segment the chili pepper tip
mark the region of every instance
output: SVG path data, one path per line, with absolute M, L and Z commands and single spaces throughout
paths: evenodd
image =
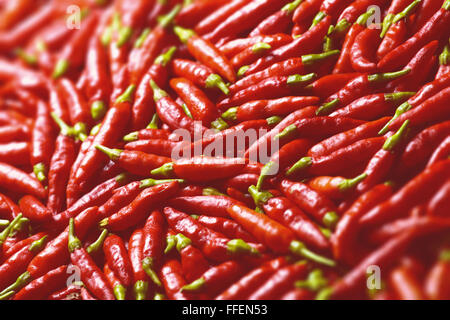
M 113 290 L 114 296 L 117 298 L 115 299 L 121 301 L 125 300 L 126 296 L 126 289 L 123 285 L 119 284 L 115 286 L 114 286 Z

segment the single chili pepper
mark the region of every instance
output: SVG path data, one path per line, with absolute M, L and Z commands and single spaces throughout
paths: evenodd
M 67 267 L 68 266 L 64 265 L 50 271 L 45 275 L 39 278 L 34 280 L 27 285 L 14 295 L 13 300 L 41 300 L 46 299 L 49 295 L 65 285 L 68 276 L 67 273 Z
M 107 263 L 105 263 L 103 270 L 103 272 L 107 279 L 110 286 L 113 290 L 116 300 L 125 300 L 126 294 L 126 289 L 119 278 L 116 276 Z
M 450 3 L 449 1 L 445 1 L 442 7 L 431 17 L 429 19 L 426 24 L 410 38 L 405 42 L 386 55 L 378 64 L 378 68 L 381 70 L 393 70 L 403 65 L 405 62 L 410 60 L 418 50 L 426 44 L 433 40 L 441 33 L 441 30 L 446 30 L 450 21 L 449 7 Z
M 439 188 L 443 183 L 448 174 L 450 160 L 444 160 L 426 169 L 417 176 L 408 182 L 390 199 L 380 204 L 367 213 L 360 219 L 360 223 L 365 226 L 374 225 L 383 222 L 390 221 L 407 213 L 409 209 L 423 201 L 425 201 L 431 197 Z
M 103 251 L 105 255 L 106 264 L 109 265 L 115 276 L 120 280 L 122 284 L 126 287 L 130 286 L 132 282 L 132 270 L 131 263 L 129 259 L 128 254 L 123 241 L 119 236 L 110 234 L 105 240 L 103 244 Z
M 159 86 L 163 86 L 166 84 L 168 76 L 168 65 L 176 51 L 176 47 L 170 47 L 167 51 L 157 57 L 149 69 L 143 76 L 137 89 L 135 102 L 132 108 L 132 128 L 137 130 L 145 127 L 150 122 L 152 114 L 155 114 L 155 107 L 153 97 L 153 90 L 150 84 L 150 80 L 155 81 Z
M 255 29 L 253 29 L 249 36 L 253 36 L 266 34 L 285 33 L 291 25 L 292 21 L 292 17 L 295 11 L 302 1 L 300 0 L 296 0 L 287 4 L 280 10 L 269 16 L 261 22 L 259 24 Z
M 198 221 L 205 226 L 212 230 L 222 234 L 230 238 L 235 239 L 241 239 L 247 242 L 256 242 L 254 238 L 237 223 L 231 220 L 225 218 L 219 217 L 203 216 L 199 216 Z
M 212 298 L 225 289 L 234 282 L 241 276 L 245 269 L 241 264 L 235 261 L 228 261 L 219 265 L 212 267 L 203 273 L 201 277 L 186 285 L 182 287 L 182 291 L 195 292 L 200 292 L 205 293 Z
M 416 107 L 404 113 L 399 116 L 389 124 L 388 128 L 391 130 L 395 130 L 399 128 L 405 120 L 410 120 L 412 127 L 416 127 L 425 124 L 431 124 L 442 119 L 448 118 L 449 114 L 448 108 L 445 107 L 449 97 L 450 95 L 450 88 L 446 88 L 433 96 L 429 98 L 422 103 Z M 410 106 L 406 106 L 407 110 Z
M 228 179 L 223 182 L 223 186 L 227 188 L 229 188 L 230 187 L 246 193 L 248 189 L 251 185 L 256 185 L 259 178 L 259 175 L 254 173 L 243 173 L 232 178 Z
M 234 84 L 229 87 L 231 93 L 236 93 L 258 83 L 268 78 L 276 76 L 290 76 L 288 75 L 303 73 L 307 70 L 314 70 L 316 63 L 326 60 L 340 52 L 336 50 L 331 51 L 318 54 L 312 54 L 304 55 L 299 58 L 291 58 L 274 64 L 263 70 L 246 76 Z M 248 73 L 244 73 L 245 76 Z
M 137 151 L 148 154 L 152 154 L 165 157 L 171 157 L 174 151 L 181 146 L 182 142 L 178 142 L 162 139 L 149 139 L 147 140 L 140 140 L 127 143 L 124 147 L 126 151 Z
M 407 26 L 405 20 L 400 20 L 394 25 L 390 27 L 386 34 L 383 38 L 377 50 L 376 57 L 380 60 L 387 54 L 398 46 L 402 44 L 405 40 L 407 36 Z
M 418 51 L 416 55 L 410 61 L 405 68 L 411 69 L 410 73 L 400 80 L 400 79 L 395 80 L 388 84 L 388 89 L 392 88 L 396 91 L 410 90 L 412 91 L 420 89 L 426 80 L 433 66 L 435 65 L 433 60 L 437 58 L 434 55 L 438 45 L 438 40 L 431 42 Z
M 377 67 L 375 57 L 375 51 L 380 41 L 379 30 L 376 29 L 366 28 L 355 37 L 352 47 L 350 51 L 350 59 L 353 70 L 360 72 L 364 72 L 371 73 L 376 71 Z
M 271 77 L 251 86 L 247 87 L 236 93 L 231 97 L 223 100 L 217 105 L 219 109 L 243 104 L 247 102 L 257 100 L 281 98 L 287 96 L 294 95 L 318 76 L 314 73 L 309 73 L 311 74 L 301 75 L 297 74 L 288 76 L 277 76 Z
M 12 256 L 12 255 L 16 253 L 23 248 L 40 239 L 47 235 L 47 234 L 43 232 L 40 232 L 25 239 L 18 242 L 4 252 L 3 257 L 4 258 L 8 258 Z
M 117 142 L 123 135 L 123 131 L 128 123 L 130 116 L 132 95 L 134 91 L 135 87 L 132 85 L 125 91 L 123 95 L 118 98 L 113 106 L 111 106 L 107 113 L 98 133 L 95 136 L 93 142 L 80 164 L 76 172 L 69 181 L 67 188 L 67 199 L 78 199 L 79 196 L 86 187 L 89 179 L 94 175 L 95 171 L 102 167 L 104 164 L 106 159 L 102 152 L 95 148 L 96 145 L 103 145 L 108 146 Z
M 62 212 L 65 208 L 66 202 L 65 186 L 66 186 L 70 176 L 70 171 L 76 156 L 76 143 L 74 139 L 76 134 L 72 128 L 71 128 L 58 117 L 55 113 L 51 113 L 52 117 L 59 126 L 60 128 L 60 134 L 59 134 L 55 144 L 55 150 L 51 159 L 48 176 L 48 196 L 47 207 L 51 212 L 56 213 Z
M 32 177 L 23 171 L 8 164 L 4 163 L 0 163 L 0 180 L 2 184 L 2 187 L 20 194 L 28 194 L 33 195 L 41 199 L 44 199 L 46 195 L 46 191 L 43 187 L 38 180 Z
M 161 282 L 158 277 L 155 271 L 155 267 L 159 265 L 159 263 L 162 259 L 163 254 L 164 246 L 162 239 L 164 239 L 164 234 L 165 222 L 163 217 L 160 211 L 155 210 L 148 218 L 143 229 L 144 235 L 143 255 L 142 264 L 144 270 L 148 276 L 156 286 L 161 286 Z
M 152 129 L 146 128 L 148 129 L 141 129 L 143 130 L 133 132 L 125 136 L 123 139 L 126 142 L 131 142 L 139 140 L 150 140 L 154 139 L 163 140 L 168 140 L 169 138 L 170 133 L 168 130 L 160 129 Z
M 168 163 L 157 169 L 151 171 L 151 175 L 157 175 L 168 176 L 173 174 L 179 178 L 197 182 L 203 182 L 228 178 L 239 174 L 244 168 L 246 164 L 246 160 L 241 158 L 223 158 L 201 157 L 195 157 L 190 159 L 181 159 L 175 162 Z
M 434 152 L 429 159 L 429 160 L 426 167 L 429 167 L 433 165 L 439 161 L 446 159 L 449 156 L 450 152 L 450 139 L 448 136 L 447 138 L 443 140 L 441 144 L 436 148 Z
M 12 142 L 4 144 L 0 144 L 0 161 L 13 165 L 17 166 L 24 165 L 28 165 L 30 162 L 30 144 L 27 142 Z
M 254 248 L 241 239 L 237 239 L 231 240 L 223 235 L 212 230 L 202 225 L 201 223 L 184 213 L 176 210 L 170 207 L 165 207 L 163 212 L 170 227 L 172 227 L 176 232 L 181 233 L 192 241 L 194 245 L 200 249 L 206 258 L 216 261 L 226 261 L 233 257 L 237 257 L 243 254 L 257 255 L 260 253 Z
M 121 231 L 135 225 L 143 219 L 144 219 L 148 210 L 165 200 L 174 196 L 178 191 L 179 187 L 178 182 L 172 180 L 172 182 L 155 186 L 144 190 L 128 205 L 120 210 L 116 213 L 100 222 L 100 226 L 106 228 L 111 231 Z
M 253 300 L 257 300 L 278 299 L 284 294 L 291 289 L 294 281 L 306 275 L 306 262 L 301 262 L 292 265 L 286 266 L 282 268 L 277 271 L 268 279 L 254 292 L 250 295 L 248 299 Z
M 172 68 L 174 72 L 177 76 L 186 78 L 205 89 L 211 89 L 216 88 L 220 90 L 225 94 L 229 94 L 229 90 L 227 86 L 223 80 L 219 75 L 214 73 L 211 69 L 199 63 L 187 60 L 179 59 L 175 59 L 172 63 Z
M 397 170 L 399 170 L 398 175 L 406 175 L 413 170 L 419 168 L 423 168 L 430 157 L 442 141 L 450 135 L 450 121 L 445 121 L 429 127 L 423 130 L 409 141 L 400 157 L 401 165 Z
M 253 63 L 258 59 L 277 47 L 273 44 L 263 42 L 259 42 L 252 46 L 245 49 L 239 53 L 234 56 L 230 61 L 231 65 L 237 70 L 242 71 L 240 68 L 246 69 L 248 65 Z M 242 76 L 242 72 L 238 72 L 238 76 Z
M 74 35 L 69 42 L 67 42 L 62 50 L 57 63 L 53 72 L 52 77 L 55 79 L 59 78 L 65 75 L 69 70 L 73 70 L 78 68 L 83 65 L 85 58 L 84 53 L 86 52 L 92 31 L 98 23 L 98 14 L 94 11 L 89 14 L 89 15 L 83 22 L 80 29 Z
M 329 243 L 321 231 L 309 217 L 287 198 L 280 196 L 276 196 L 269 192 L 259 192 L 255 186 L 250 186 L 249 191 L 253 198 L 257 207 L 261 206 L 268 217 L 288 228 L 300 239 L 305 242 L 308 246 L 312 246 L 320 250 L 325 250 L 329 247 Z
M 169 200 L 168 204 L 173 207 L 179 210 L 192 214 L 196 214 L 214 217 L 221 217 L 225 218 L 229 217 L 228 213 L 226 209 L 231 206 L 238 202 L 226 196 L 211 195 L 207 196 L 201 195 L 199 196 L 183 196 L 175 198 Z
M 50 220 L 52 216 L 52 212 L 46 207 L 37 199 L 31 195 L 27 195 L 20 199 L 19 204 L 21 211 L 25 217 L 29 219 L 33 222 L 40 223 L 44 223 Z
M 420 8 L 417 12 L 415 19 L 414 25 L 412 29 L 412 32 L 416 32 L 422 28 L 427 22 L 440 8 L 442 4 L 442 1 L 423 0 L 421 4 Z
M 81 287 L 76 285 L 73 285 L 61 290 L 53 292 L 52 294 L 48 296 L 48 300 L 80 300 L 81 298 Z
M 222 9 L 227 4 L 226 0 L 213 1 L 211 0 L 203 0 L 197 1 L 191 3 L 187 2 L 185 4 L 176 18 L 176 24 L 187 27 L 194 27 L 197 22 L 202 20 L 220 8 Z
M 435 79 L 438 79 L 443 78 L 450 73 L 450 49 L 448 43 L 444 48 L 442 52 L 439 56 L 439 64 L 440 66 L 437 73 L 436 74 Z
M 210 123 L 217 118 L 218 114 L 215 104 L 210 101 L 208 97 L 189 80 L 184 78 L 175 78 L 170 81 L 170 85 L 178 95 L 186 104 L 189 109 L 192 113 L 194 120 L 202 121 L 205 126 L 209 127 Z
M 383 35 L 383 37 L 392 25 L 395 17 L 395 16 L 408 6 L 411 2 L 408 0 L 396 0 L 392 1 L 387 11 L 382 23 L 382 31 L 381 35 Z
M 223 20 L 206 36 L 209 40 L 215 43 L 222 38 L 228 36 L 235 36 L 246 30 L 254 28 L 266 17 L 282 8 L 289 1 L 275 1 L 256 1 L 248 3 L 232 13 L 228 14 L 227 16 L 223 16 Z M 242 25 L 245 20 L 246 26 Z
M 7 235 L 5 239 L 2 243 L 2 254 L 6 252 L 10 249 L 21 240 L 27 236 L 30 229 L 30 221 L 28 218 L 22 217 L 18 220 L 14 221 L 8 233 L 8 226 L 4 234 Z
M 409 73 L 411 69 L 405 69 L 398 72 L 373 74 L 370 75 L 364 74 L 355 78 L 349 82 L 341 89 L 326 99 L 326 103 L 321 106 L 317 111 L 318 115 L 326 114 L 342 106 L 344 106 L 352 102 L 357 99 L 370 94 L 372 90 L 377 88 L 384 84 L 384 83 L 403 76 Z
M 196 32 L 202 35 L 214 30 L 214 29 L 220 25 L 222 21 L 232 14 L 237 11 L 248 3 L 248 1 L 242 0 L 234 0 L 225 5 L 218 8 L 213 12 L 206 17 L 199 21 L 195 27 Z
M 319 48 L 322 43 L 323 38 L 326 34 L 331 23 L 331 17 L 326 17 L 314 27 L 306 32 L 296 39 L 295 39 L 290 43 L 275 50 L 263 58 L 252 64 L 246 72 L 246 74 L 252 74 L 263 70 L 278 62 L 291 58 L 306 54 Z
M 8 239 L 11 234 L 15 230 L 18 225 L 19 227 L 23 218 L 23 217 L 22 213 L 19 213 L 6 227 L 0 234 L 0 244 L 2 247 L 1 253 L 3 254 L 3 246 Z
M 139 176 L 142 175 L 147 175 L 150 171 L 159 167 L 166 163 L 170 163 L 172 159 L 164 157 L 146 153 L 138 151 L 122 150 L 118 149 L 112 149 L 99 145 L 95 147 L 110 157 L 110 159 L 118 163 L 121 168 L 131 173 Z
M 315 81 L 304 89 L 305 93 L 314 96 L 320 97 L 321 99 L 325 99 L 343 87 L 348 83 L 356 78 L 362 74 L 358 73 L 340 73 L 338 74 L 334 74 L 326 75 Z
M 183 292 L 182 293 L 181 288 L 186 285 L 186 281 L 183 276 L 182 265 L 176 260 L 172 259 L 165 262 L 160 271 L 160 277 L 164 287 L 165 293 L 170 300 L 192 300 L 195 296 L 189 293 Z
M 336 177 L 322 176 L 316 177 L 308 181 L 308 186 L 326 196 L 330 199 L 341 199 L 345 197 L 346 193 L 357 187 L 359 183 L 363 181 L 367 177 L 367 173 L 364 173 L 352 179 L 348 179 L 341 177 Z
M 23 125 L 15 125 L 1 126 L 0 129 L 0 141 L 1 143 L 5 142 L 14 141 L 29 141 L 30 137 L 30 131 L 28 127 L 22 124 Z
M 383 146 L 373 157 L 368 163 L 364 171 L 367 176 L 357 187 L 356 190 L 361 193 L 368 190 L 377 184 L 380 183 L 386 178 L 395 162 L 397 155 L 398 145 L 404 140 L 407 133 L 409 122 L 405 121 L 401 128 L 394 134 L 387 138 Z
M 293 232 L 265 215 L 244 207 L 237 205 L 228 208 L 229 215 L 239 223 L 258 240 L 276 252 L 283 253 L 291 252 L 296 255 L 299 255 L 312 260 L 318 263 L 330 266 L 334 266 L 334 261 L 318 255 L 306 248 L 304 244 L 297 240 L 295 240 L 295 236 Z
M 340 116 L 369 121 L 379 119 L 381 116 L 390 114 L 393 107 L 397 106 L 409 98 L 415 95 L 415 92 L 397 92 L 393 93 L 382 93 L 369 95 L 355 100 L 346 106 L 337 110 L 330 114 L 330 117 Z
M 27 266 L 32 260 L 42 249 L 45 245 L 48 236 L 44 236 L 44 237 L 38 240 L 23 248 L 8 258 L 0 267 L 0 274 L 2 275 L 0 284 L 0 288 L 5 289 L 0 293 L 2 295 L 10 291 L 17 291 L 11 287 L 5 288 L 6 285 L 13 283 L 18 276 L 25 270 Z
M 121 174 L 113 178 L 108 180 L 100 184 L 93 189 L 82 197 L 67 209 L 59 214 L 53 216 L 53 220 L 51 224 L 52 229 L 61 229 L 67 226 L 70 218 L 73 218 L 77 216 L 82 212 L 87 209 L 94 206 L 101 206 L 113 196 L 114 190 L 120 187 L 127 182 L 127 177 L 125 174 Z
M 142 229 L 136 229 L 130 237 L 128 245 L 128 251 L 133 271 L 133 287 L 134 295 L 136 300 L 145 300 L 147 294 L 148 286 L 148 278 L 142 266 L 143 256 L 144 237 L 144 233 Z
M 102 45 L 100 37 L 94 36 L 90 41 L 87 51 L 86 62 L 86 84 L 85 89 L 86 95 L 89 99 L 90 109 L 91 118 L 96 121 L 101 119 L 106 114 L 106 108 L 112 85 L 108 76 L 107 53 L 104 46 Z
M 186 44 L 189 51 L 196 59 L 221 75 L 231 82 L 236 82 L 236 76 L 232 66 L 228 60 L 213 44 L 199 36 L 192 30 L 183 28 L 176 26 L 173 31 L 178 35 L 182 43 Z
M 3 194 L 0 194 L 0 198 L 4 204 L 5 208 L 3 209 L 7 212 L 5 214 L 7 219 L 14 219 L 20 214 L 21 214 L 19 206 L 11 199 L 7 196 Z
M 88 289 L 98 298 L 104 300 L 114 300 L 115 298 L 114 294 L 110 286 L 109 286 L 107 278 L 97 266 L 90 256 L 83 247 L 80 240 L 74 234 L 75 224 L 72 217 L 69 224 L 68 237 L 68 244 L 71 262 L 76 266 L 80 268 L 81 279 Z
M 437 261 L 433 265 L 427 275 L 425 280 L 424 289 L 426 294 L 429 299 L 436 300 L 442 300 L 449 299 L 450 295 L 448 283 L 448 277 L 446 277 L 450 265 L 449 260 L 449 250 L 443 250 L 440 254 Z

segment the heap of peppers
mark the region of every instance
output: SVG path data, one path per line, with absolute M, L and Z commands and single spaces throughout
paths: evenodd
M 381 300 L 450 299 L 450 32 L 450 0 L 108 0 L 0 1 L 0 300 L 255 300 L 372 299 Z M 254 140 L 230 147 L 224 140 L 249 129 L 258 132 Z M 203 136 L 187 143 L 176 135 L 181 129 L 190 137 Z

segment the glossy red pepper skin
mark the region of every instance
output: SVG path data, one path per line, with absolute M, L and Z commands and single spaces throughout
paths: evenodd
M 13 300 L 42 300 L 47 299 L 48 296 L 57 290 L 65 286 L 68 275 L 67 272 L 67 267 L 68 266 L 64 265 L 50 271 L 46 274 L 39 278 L 34 280 L 27 285 L 23 288 L 14 296 Z
M 81 300 L 81 288 L 77 286 L 73 285 L 63 289 L 53 292 L 51 295 L 47 296 L 48 300 Z
M 37 279 L 51 270 L 68 262 L 70 258 L 68 250 L 67 251 L 69 228 L 67 227 L 64 231 L 51 241 L 47 245 L 28 265 L 27 270 L 33 279 Z M 88 232 L 95 224 L 98 220 L 97 213 L 98 207 L 92 207 L 81 212 L 75 219 L 75 227 L 77 230 L 77 234 L 80 238 L 84 238 Z
M 400 46 L 396 48 L 385 56 L 383 58 L 377 65 L 380 70 L 393 70 L 402 66 L 413 57 L 414 53 L 426 44 L 436 38 L 440 34 L 440 30 L 448 29 L 450 22 L 450 14 L 449 10 L 442 7 L 427 21 L 420 30 Z
M 225 218 L 229 217 L 228 213 L 226 209 L 231 206 L 238 202 L 228 197 L 222 196 L 201 196 L 184 196 L 171 199 L 168 203 L 171 206 L 179 210 L 184 211 L 191 214 L 198 214 L 208 216 L 216 217 L 221 217 Z
M 448 299 L 450 295 L 448 283 L 448 277 L 445 276 L 449 269 L 450 265 L 448 260 L 444 256 L 434 263 L 427 275 L 425 280 L 424 289 L 426 294 L 428 298 L 433 300 Z
M 393 291 L 396 296 L 399 300 L 421 300 L 425 299 L 421 283 L 417 276 L 408 266 L 401 265 L 396 268 L 390 272 L 389 277 L 389 281 L 391 285 Z
M 382 203 L 368 212 L 360 219 L 360 223 L 365 226 L 372 226 L 389 221 L 390 221 L 396 217 L 400 217 L 407 213 L 407 210 L 418 204 L 418 202 L 425 201 L 431 197 L 439 188 L 444 182 L 450 169 L 449 160 L 444 160 L 428 168 L 407 183 L 390 199 Z
M 313 28 L 309 30 L 298 38 L 294 40 L 290 43 L 277 49 L 270 54 L 259 60 L 251 65 L 245 74 L 251 74 L 265 69 L 275 63 L 291 58 L 311 52 L 316 52 L 316 48 L 320 46 L 323 38 L 326 34 L 331 23 L 331 17 L 327 17 Z
M 267 44 L 276 43 L 278 47 L 284 45 L 292 41 L 292 37 L 286 34 L 282 33 L 274 33 L 276 34 L 251 36 L 246 38 L 240 38 L 232 40 L 222 45 L 219 49 L 226 57 L 231 58 L 248 48 L 253 46 L 258 43 L 269 43 Z
M 88 125 L 92 123 L 92 118 L 89 107 L 87 102 L 80 91 L 76 87 L 74 83 L 70 80 L 66 78 L 62 78 L 59 83 L 62 93 L 63 94 L 70 113 L 71 124 L 74 125 L 81 123 Z
M 128 143 L 124 147 L 126 151 L 138 151 L 145 154 L 151 154 L 169 158 L 171 158 L 175 149 L 180 147 L 182 143 L 168 140 L 164 139 L 149 139 L 147 140 L 140 140 Z M 159 165 L 161 165 L 167 162 L 164 162 Z
M 0 129 L 0 142 L 2 143 L 12 141 L 29 141 L 30 137 L 30 131 L 28 127 L 24 125 L 10 125 L 8 126 L 1 126 Z
M 306 264 L 294 264 L 282 268 L 277 271 L 261 286 L 250 295 L 248 299 L 251 300 L 269 300 L 278 299 L 284 294 L 292 288 L 294 281 L 300 279 L 305 276 L 307 271 Z
M 8 258 L 19 251 L 20 250 L 34 242 L 42 238 L 47 235 L 47 234 L 43 232 L 40 232 L 25 239 L 18 242 L 4 252 L 3 257 L 4 258 Z
M 375 51 L 378 46 L 378 42 L 380 42 L 380 30 L 367 28 L 356 36 L 350 52 L 351 63 L 353 70 L 359 72 L 363 72 L 372 73 L 376 71 L 377 67 L 375 57 Z
M 376 55 L 379 61 L 392 50 L 393 50 L 404 42 L 407 36 L 407 25 L 404 20 L 400 20 L 389 28 L 381 42 L 377 50 Z
M 109 217 L 104 222 L 107 229 L 111 231 L 119 231 L 128 229 L 130 227 L 134 226 L 145 218 L 151 208 L 156 206 L 163 201 L 174 196 L 178 192 L 179 188 L 178 183 L 174 181 L 170 183 L 158 185 L 154 187 L 143 190 L 131 203 Z
M 33 195 L 43 200 L 46 196 L 46 191 L 37 179 L 33 178 L 23 171 L 9 165 L 5 163 L 0 163 L 0 180 L 3 187 L 18 193 L 19 194 L 28 194 Z
M 50 220 L 52 216 L 52 212 L 46 207 L 37 199 L 33 196 L 27 195 L 20 199 L 19 204 L 21 211 L 26 218 L 30 219 L 30 221 L 38 223 L 44 223 Z
M 144 233 L 143 256 L 143 261 L 146 259 L 150 259 L 150 263 L 153 268 L 160 265 L 162 260 L 164 248 L 164 243 L 163 241 L 166 229 L 166 224 L 164 218 L 162 214 L 159 210 L 156 210 L 151 213 L 145 224 L 143 229 Z
M 24 165 L 30 165 L 30 143 L 26 142 L 11 142 L 4 144 L 0 144 L 0 161 L 7 163 L 11 165 L 19 166 Z
M 205 127 L 209 127 L 212 121 L 218 118 L 218 112 L 216 107 L 214 103 L 207 97 L 205 93 L 194 85 L 190 80 L 183 78 L 175 78 L 170 81 L 171 86 L 178 95 L 186 104 L 188 108 L 192 114 L 194 120 L 201 121 Z
M 237 223 L 231 220 L 225 218 L 219 217 L 203 216 L 199 216 L 198 221 L 202 224 L 210 229 L 222 234 L 231 239 L 241 239 L 247 242 L 256 242 L 253 236 L 252 236 L 246 231 Z
M 186 285 L 186 281 L 182 275 L 183 274 L 181 264 L 176 260 L 167 260 L 161 268 L 160 273 L 160 277 L 162 281 L 167 297 L 171 300 L 190 300 L 195 297 L 191 294 L 181 291 L 181 288 Z
M 133 279 L 131 263 L 129 259 L 128 253 L 126 249 L 125 244 L 119 236 L 115 235 L 109 235 L 105 240 L 103 246 L 103 250 L 105 254 L 105 258 L 107 263 L 110 267 L 114 273 L 123 284 L 127 287 L 131 285 Z
M 439 161 L 446 159 L 450 153 L 450 138 L 447 137 L 445 140 L 444 139 L 440 145 L 439 145 L 431 156 L 427 164 L 427 168 L 433 165 Z
M 202 35 L 214 30 L 222 21 L 248 3 L 247 1 L 243 0 L 235 0 L 230 2 L 224 6 L 215 10 L 209 15 L 197 23 L 195 29 L 198 33 Z
M 134 285 L 133 288 L 135 298 L 141 300 L 145 299 L 147 294 L 148 282 L 148 278 L 143 268 L 142 263 L 143 259 L 144 233 L 142 229 L 136 229 L 130 237 L 128 244 L 128 252 L 133 272 L 133 281 Z
M 194 27 L 197 22 L 201 21 L 221 7 L 221 10 L 226 5 L 228 1 L 224 0 L 215 1 L 209 0 L 200 0 L 183 7 L 179 14 L 177 16 L 175 20 L 176 23 L 184 27 Z

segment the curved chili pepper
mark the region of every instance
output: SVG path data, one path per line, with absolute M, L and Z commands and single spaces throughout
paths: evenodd
M 322 39 L 326 34 L 331 23 L 331 17 L 327 17 L 314 27 L 306 32 L 296 39 L 295 39 L 290 43 L 275 50 L 268 55 L 254 63 L 250 66 L 246 72 L 248 74 L 256 73 L 269 67 L 273 64 L 284 60 L 306 54 L 312 51 L 313 53 L 322 43 Z
M 71 286 L 61 290 L 53 292 L 52 294 L 48 296 L 48 300 L 80 300 L 81 296 L 81 289 L 79 286 L 75 285 L 71 285 Z
M 44 223 L 51 219 L 52 215 L 51 211 L 44 206 L 39 200 L 32 196 L 28 195 L 20 199 L 19 204 L 21 211 L 25 217 L 29 219 L 33 222 Z
M 403 76 L 409 73 L 411 69 L 405 69 L 400 71 L 390 73 L 378 74 L 372 74 L 370 75 L 364 74 L 355 78 L 338 91 L 326 99 L 326 103 L 321 106 L 317 111 L 318 115 L 326 114 L 338 108 L 346 105 L 357 99 L 369 94 L 370 94 L 373 89 L 380 86 L 386 82 Z
M 225 218 L 229 217 L 228 213 L 226 209 L 231 206 L 237 203 L 236 201 L 228 197 L 215 195 L 205 196 L 199 195 L 201 196 L 183 196 L 175 198 L 169 200 L 168 204 L 173 207 L 179 210 L 184 211 L 188 213 L 216 217 L 221 217 Z
M 162 282 L 164 286 L 165 292 L 168 298 L 172 300 L 190 300 L 196 297 L 192 294 L 186 293 L 181 291 L 181 288 L 186 285 L 186 281 L 183 276 L 182 268 L 180 264 L 177 260 L 172 259 L 165 262 L 160 271 L 160 277 Z
M 438 79 L 443 78 L 450 73 L 450 51 L 448 43 L 444 48 L 442 52 L 439 56 L 439 64 L 440 66 L 437 73 L 436 74 L 435 79 Z
M 197 220 L 202 224 L 212 230 L 222 234 L 230 238 L 235 239 L 241 239 L 247 242 L 255 242 L 255 239 L 237 223 L 231 220 L 225 218 L 219 217 L 203 216 L 199 216 Z
M 0 161 L 16 166 L 27 165 L 30 163 L 30 144 L 27 142 L 12 142 L 5 144 L 0 144 Z
M 386 34 L 383 38 L 377 50 L 377 57 L 379 61 L 387 54 L 398 46 L 402 44 L 407 36 L 407 28 L 405 20 L 400 20 L 394 25 L 390 27 Z
M 355 37 L 350 53 L 350 58 L 351 64 L 354 70 L 358 72 L 365 72 L 369 73 L 374 72 L 378 69 L 374 57 L 376 48 L 378 47 L 379 37 L 379 30 L 376 29 L 366 28 Z
M 11 247 L 5 251 L 4 250 L 3 258 L 8 258 L 20 250 L 34 242 L 42 238 L 47 235 L 47 234 L 43 232 L 39 232 L 31 236 L 16 243 Z
M 407 7 L 410 2 L 410 0 L 396 0 L 392 1 L 387 11 L 382 23 L 382 30 L 381 35 L 385 35 L 393 23 L 393 21 L 396 15 L 400 12 Z
M 13 300 L 42 300 L 47 298 L 51 294 L 65 285 L 68 276 L 67 271 L 67 267 L 68 266 L 64 265 L 50 271 L 45 275 L 39 278 L 34 280 L 27 285 L 14 295 Z
M 277 47 L 285 45 L 291 41 L 292 41 L 292 37 L 283 33 L 274 33 L 276 34 L 249 36 L 250 37 L 235 39 L 230 41 L 221 46 L 219 49 L 226 57 L 231 58 L 238 54 L 244 50 L 253 46 L 259 43 L 266 43 Z
M 431 41 L 443 30 L 447 28 L 450 22 L 450 16 L 449 12 L 450 2 L 445 1 L 441 9 L 436 12 L 419 31 L 417 31 L 414 35 L 401 45 L 396 48 L 385 56 L 383 58 L 378 64 L 378 68 L 381 70 L 393 70 L 400 67 L 405 64 L 405 62 L 410 60 L 419 49 Z
M 277 76 L 271 77 L 251 86 L 247 87 L 236 93 L 232 97 L 224 99 L 217 105 L 219 109 L 243 104 L 244 103 L 255 100 L 270 99 L 280 98 L 286 96 L 294 95 L 318 76 L 314 73 L 309 73 L 311 74 L 301 75 L 297 74 L 288 76 Z
M 151 139 L 147 140 L 141 140 L 127 143 L 124 147 L 126 151 L 137 151 L 148 154 L 152 154 L 165 157 L 172 157 L 174 151 L 181 146 L 182 142 L 176 142 L 168 140 L 160 139 Z
M 241 264 L 235 261 L 228 261 L 219 265 L 212 267 L 203 273 L 201 277 L 186 285 L 182 287 L 182 291 L 195 292 L 201 292 L 206 294 L 211 297 L 215 296 L 226 288 L 235 281 L 241 276 L 245 269 Z
M 147 294 L 148 286 L 148 278 L 142 266 L 143 256 L 144 237 L 144 233 L 142 229 L 136 229 L 130 237 L 128 244 L 128 251 L 133 271 L 133 287 L 134 295 L 136 300 L 145 300 Z
M 448 278 L 444 275 L 446 275 L 449 269 L 449 257 L 448 250 L 443 250 L 440 254 L 437 260 L 433 265 L 427 275 L 425 280 L 424 289 L 426 294 L 429 299 L 437 300 L 444 299 L 449 299 L 450 295 L 448 283 Z
M 390 200 L 384 202 L 365 214 L 360 220 L 360 223 L 366 226 L 373 225 L 392 220 L 396 217 L 400 217 L 408 212 L 406 211 L 419 203 L 430 198 L 439 188 L 443 183 L 448 175 L 450 168 L 449 164 L 450 160 L 444 160 L 424 170 L 424 171 L 404 185 Z
M 165 207 L 163 212 L 170 227 L 171 227 L 177 232 L 181 233 L 192 241 L 194 245 L 202 251 L 206 258 L 216 261 L 225 261 L 231 258 L 239 256 L 243 254 L 249 254 L 253 255 L 258 254 L 258 251 L 242 240 L 238 239 L 231 240 L 220 234 L 204 226 L 196 220 L 184 213 L 176 210 L 170 207 Z
M 444 139 L 440 145 L 439 145 L 431 156 L 427 164 L 427 168 L 433 165 L 439 161 L 446 159 L 450 153 L 450 139 L 448 136 L 445 140 Z
M 179 13 L 176 18 L 176 24 L 187 27 L 194 27 L 197 22 L 201 21 L 214 12 L 219 8 L 223 11 L 223 7 L 227 4 L 227 0 L 221 0 L 217 1 L 211 0 L 203 0 L 199 1 L 196 1 L 192 3 L 186 3 L 183 7 Z
M 127 287 L 131 285 L 132 281 L 132 272 L 131 263 L 129 259 L 128 254 L 123 241 L 119 236 L 115 235 L 109 235 L 105 240 L 103 244 L 103 251 L 105 255 L 106 262 L 114 273 L 123 284 Z
M 110 286 L 113 290 L 116 300 L 125 300 L 126 294 L 126 289 L 121 282 L 121 280 L 117 277 L 116 276 L 107 263 L 105 263 L 103 270 L 103 272 L 107 279 Z
M 46 191 L 37 179 L 36 179 L 19 169 L 11 166 L 5 163 L 0 163 L 0 180 L 3 188 L 6 188 L 20 194 L 28 194 L 33 195 L 43 200 L 46 196 Z
M 148 129 L 144 129 L 137 131 L 133 132 L 125 136 L 123 139 L 126 142 L 132 142 L 138 140 L 149 140 L 153 139 L 168 140 L 169 138 L 170 133 L 168 130 L 160 129 L 156 129 L 146 128 Z
M 115 298 L 114 294 L 110 286 L 109 286 L 107 278 L 97 266 L 90 256 L 82 246 L 81 242 L 74 234 L 75 224 L 72 217 L 69 224 L 68 237 L 68 247 L 69 249 L 71 262 L 76 266 L 80 268 L 80 273 L 82 281 L 93 294 L 100 299 L 105 300 L 114 300 Z
M 178 182 L 172 180 L 172 182 L 155 186 L 144 190 L 128 205 L 120 210 L 116 213 L 100 222 L 100 226 L 106 228 L 111 231 L 117 231 L 124 230 L 135 225 L 145 218 L 148 210 L 160 203 L 160 202 L 172 197 L 178 192 L 179 187 Z

